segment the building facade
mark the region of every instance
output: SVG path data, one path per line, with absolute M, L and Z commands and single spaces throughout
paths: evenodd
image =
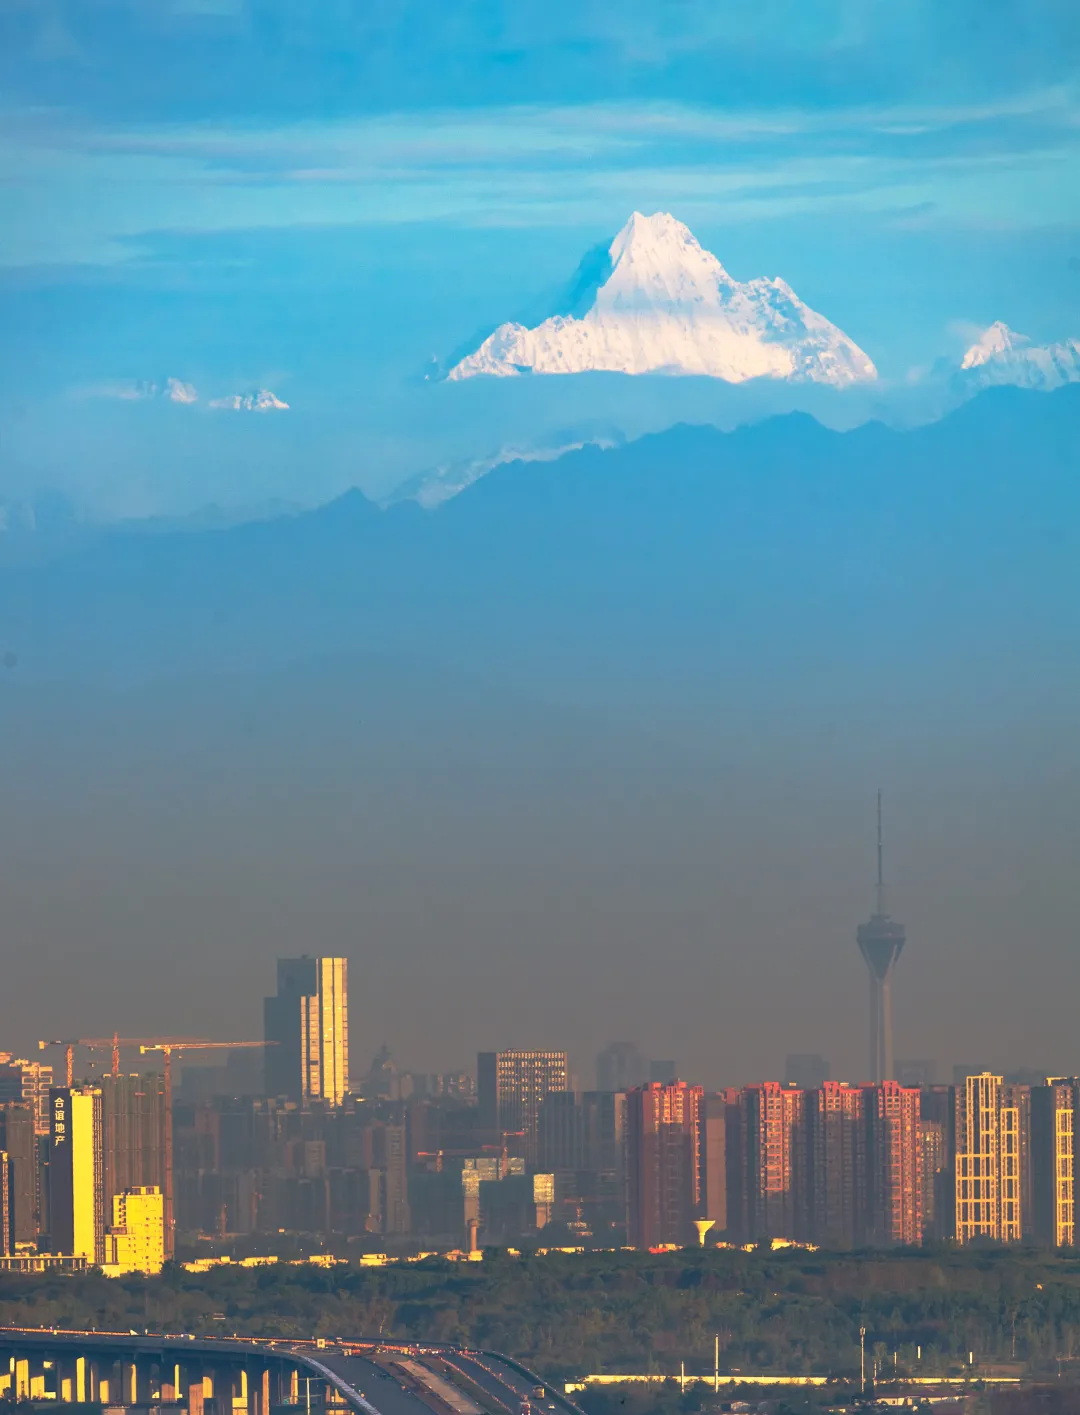
M 1022 1233 L 1022 1111 L 1017 1087 L 1006 1087 L 1001 1076 L 983 1073 L 969 1076 L 955 1090 L 955 1236 L 957 1243 L 966 1244 L 980 1240 L 1007 1244 L 1021 1241 Z
M 774 1082 L 767 1082 L 744 1088 L 739 1095 L 739 1121 L 738 1162 L 741 1171 L 739 1231 L 741 1241 L 756 1242 L 780 1238 L 803 1240 L 807 1232 L 807 1158 L 805 1116 L 806 1092 Z
M 39 1181 L 38 1138 L 36 1134 L 34 1113 L 28 1105 L 12 1103 L 0 1105 L 0 1149 L 8 1155 L 8 1171 L 11 1235 L 13 1244 L 29 1245 L 37 1241 L 39 1227 Z
M 552 1092 L 566 1092 L 568 1083 L 568 1060 L 566 1051 L 530 1050 L 478 1053 L 477 1079 L 480 1126 L 495 1143 L 509 1143 L 512 1137 L 519 1137 L 522 1156 L 530 1166 L 536 1167 L 539 1153 L 539 1115 L 545 1100 Z
M 50 1249 L 55 1254 L 84 1258 L 87 1262 L 100 1264 L 104 1258 L 104 1200 L 102 1110 L 100 1089 L 53 1088 L 50 1098 L 51 1130 L 48 1161 L 48 1199 Z
M 701 1128 L 702 1088 L 679 1082 L 667 1085 L 655 1083 L 628 1091 L 626 1112 L 627 1238 L 632 1247 L 647 1248 L 665 1244 L 687 1244 L 694 1240 L 694 1221 L 701 1215 Z
M 160 1273 L 164 1264 L 165 1244 L 164 1200 L 160 1189 L 153 1186 L 138 1186 L 113 1196 L 111 1211 L 112 1224 L 105 1237 L 105 1272 L 114 1276 L 130 1273 L 153 1275 Z
M 921 1136 L 921 1096 L 918 1088 L 903 1086 L 893 1080 L 865 1090 L 867 1141 L 866 1219 L 862 1239 L 876 1246 L 920 1246 L 923 1240 L 923 1218 Z
M 1071 1248 L 1077 1245 L 1077 1198 L 1075 1162 L 1080 1102 L 1080 1081 L 1076 1078 L 1049 1078 L 1045 1085 L 1033 1087 L 1031 1093 L 1032 1218 L 1034 1240 L 1044 1247 Z
M 349 1060 L 347 962 L 345 958 L 305 957 L 277 961 L 277 994 L 264 1001 L 264 1034 L 266 1042 L 266 1088 L 268 1095 L 285 1097 L 301 1102 L 321 1101 L 340 1106 L 349 1090 Z

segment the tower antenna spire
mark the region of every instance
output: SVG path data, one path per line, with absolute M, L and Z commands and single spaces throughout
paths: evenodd
M 883 827 L 882 804 L 882 792 L 880 787 L 877 792 L 877 871 L 876 894 L 876 912 L 878 916 L 885 916 L 885 893 L 883 863 Z

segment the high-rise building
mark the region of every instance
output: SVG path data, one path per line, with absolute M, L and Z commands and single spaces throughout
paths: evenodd
M 14 1244 L 31 1244 L 37 1240 L 39 1207 L 38 1194 L 39 1172 L 37 1139 L 33 1112 L 29 1106 L 13 1103 L 0 1105 L 0 1149 L 8 1154 L 12 1237 Z
M 582 1105 L 579 1096 L 573 1091 L 549 1092 L 541 1105 L 538 1124 L 538 1163 L 544 1171 L 577 1171 L 585 1168 L 583 1149 L 584 1142 Z
M 876 1246 L 920 1246 L 923 1239 L 922 1175 L 920 1145 L 920 1089 L 887 1081 L 876 1087 L 865 1089 L 867 1132 L 867 1173 L 865 1203 L 864 1240 Z
M 805 1091 L 775 1082 L 767 1082 L 744 1088 L 739 1096 L 739 1161 L 741 1170 L 739 1231 L 743 1241 L 755 1242 L 777 1238 L 804 1240 L 807 1229 L 807 1167 L 805 1113 Z
M 409 1174 L 407 1125 L 403 1120 L 386 1124 L 377 1134 L 379 1141 L 375 1156 L 384 1174 L 384 1232 L 388 1234 L 408 1234 L 412 1228 L 408 1183 Z
M 167 1112 L 164 1077 L 158 1074 L 103 1076 L 99 1082 L 102 1098 L 104 1212 L 112 1216 L 114 1197 L 124 1192 L 153 1188 L 164 1194 L 166 1188 L 165 1169 Z
M 568 1090 L 568 1060 L 566 1051 L 528 1050 L 509 1051 L 479 1053 L 477 1073 L 480 1125 L 496 1140 L 511 1136 L 520 1137 L 523 1157 L 530 1166 L 536 1166 L 539 1146 L 539 1113 L 545 1099 L 551 1092 Z
M 14 1216 L 14 1191 L 11 1162 L 7 1151 L 0 1147 L 0 1257 L 6 1257 L 15 1255 Z
M 581 1104 L 583 1168 L 591 1178 L 593 1192 L 587 1196 L 588 1217 L 595 1231 L 623 1226 L 625 1222 L 625 1152 L 626 1092 L 595 1091 L 583 1093 Z
M 596 1064 L 598 1091 L 623 1092 L 648 1083 L 650 1062 L 633 1042 L 612 1042 L 598 1054 Z
M 50 1099 L 51 1128 L 48 1165 L 48 1195 L 50 1248 L 53 1253 L 85 1258 L 88 1262 L 101 1264 L 104 1256 L 103 1152 L 101 1091 L 91 1088 L 52 1088 Z
M 905 1087 L 928 1087 L 934 1085 L 937 1079 L 937 1063 L 931 1059 L 896 1059 L 895 1064 L 896 1079 Z
M 883 864 L 882 803 L 880 791 L 877 798 L 877 878 L 875 910 L 870 920 L 857 929 L 857 942 L 869 971 L 870 1061 L 870 1077 L 876 1084 L 894 1077 L 891 986 L 896 963 L 904 946 L 906 936 L 903 926 L 891 918 L 886 911 Z
M 831 1079 L 831 1067 L 826 1059 L 816 1054 L 789 1054 L 785 1060 L 784 1085 L 793 1085 L 806 1090 L 818 1089 Z
M 286 1097 L 303 1103 L 321 1101 L 340 1106 L 349 1089 L 347 967 L 346 958 L 305 957 L 277 961 L 277 994 L 264 1002 L 264 1033 L 266 1041 L 266 1088 L 269 1095 Z
M 53 1085 L 53 1067 L 24 1059 L 12 1058 L 10 1053 L 0 1053 L 0 1105 L 12 1103 L 28 1106 L 34 1115 L 35 1134 L 44 1137 L 50 1135 L 50 1092 Z
M 955 1090 L 955 1240 L 962 1244 L 978 1240 L 1006 1243 L 1019 1242 L 1022 1236 L 1022 1112 L 1017 1087 L 1006 1087 L 1001 1076 L 985 1073 L 969 1077 Z
M 626 1113 L 628 1240 L 632 1247 L 646 1248 L 664 1244 L 688 1244 L 694 1240 L 694 1221 L 701 1213 L 701 1145 L 700 1120 L 703 1089 L 680 1081 L 669 1085 L 653 1083 L 628 1092 Z
M 700 1200 L 698 1217 L 711 1220 L 714 1229 L 710 1232 L 711 1241 L 716 1241 L 728 1228 L 727 1139 L 727 1096 L 723 1093 L 704 1093 L 700 1105 Z
M 816 1243 L 832 1247 L 855 1247 L 863 1241 L 867 1203 L 867 1092 L 870 1088 L 851 1086 L 845 1083 L 828 1081 L 815 1090 L 807 1090 L 805 1104 L 807 1200 L 807 1235 Z
M 164 1203 L 162 1191 L 154 1186 L 138 1186 L 113 1196 L 111 1210 L 112 1224 L 105 1236 L 104 1268 L 107 1274 L 139 1273 L 150 1276 L 160 1273 L 164 1263 Z
M 1032 1213 L 1034 1239 L 1043 1246 L 1059 1248 L 1076 1246 L 1077 1225 L 1076 1141 L 1080 1128 L 1080 1081 L 1076 1078 L 1049 1078 L 1045 1085 L 1033 1087 L 1031 1093 Z

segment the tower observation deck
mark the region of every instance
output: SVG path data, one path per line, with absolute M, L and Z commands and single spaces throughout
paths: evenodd
M 869 971 L 869 997 L 870 1079 L 876 1083 L 894 1078 L 891 984 L 896 963 L 905 944 L 906 936 L 904 926 L 891 918 L 886 910 L 883 865 L 882 798 L 879 790 L 877 798 L 877 877 L 875 910 L 870 919 L 857 929 L 857 942 Z

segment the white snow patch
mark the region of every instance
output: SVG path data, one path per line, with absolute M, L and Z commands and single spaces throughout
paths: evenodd
M 565 374 L 604 370 L 632 374 L 662 373 L 708 376 L 734 383 L 760 377 L 843 385 L 876 378 L 876 369 L 867 355 L 839 329 L 803 303 L 782 279 L 759 278 L 743 283 L 733 279 L 713 254 L 703 249 L 687 227 L 665 212 L 647 217 L 636 211 L 612 242 L 594 288 L 579 293 L 593 298 L 583 313 L 556 313 L 531 329 L 517 323 L 504 324 L 448 372 L 454 381 L 484 374 L 506 378 L 524 373 Z

